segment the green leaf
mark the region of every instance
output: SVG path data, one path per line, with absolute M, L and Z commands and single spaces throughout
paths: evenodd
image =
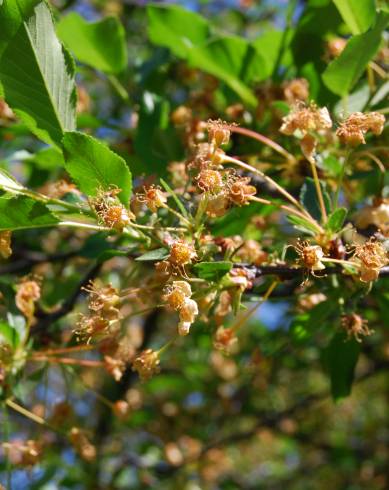
M 340 13 L 344 21 L 347 25 L 353 35 L 363 33 L 374 23 L 376 14 L 375 5 L 375 0 L 333 0 Z
M 279 58 L 281 50 L 283 50 L 281 58 L 281 62 L 284 68 L 291 63 L 292 58 L 288 47 L 293 35 L 292 31 L 289 30 L 284 40 L 284 32 L 277 30 L 267 30 L 251 43 L 257 53 L 260 57 L 262 66 L 261 71 L 257 74 L 261 77 L 256 79 L 260 81 L 270 77 L 273 73 Z
M 60 145 L 64 131 L 75 129 L 75 104 L 76 100 L 73 63 L 67 52 L 63 48 L 56 36 L 51 13 L 46 4 L 43 2 L 35 7 L 33 15 L 22 25 L 15 36 L 9 43 L 0 61 L 0 79 L 2 83 L 6 101 L 27 126 L 37 137 L 50 144 Z
M 132 180 L 131 173 L 125 161 L 118 155 L 112 151 L 104 144 L 92 137 L 78 132 L 70 132 L 65 134 L 63 141 L 65 164 L 65 168 L 82 192 L 89 196 L 95 196 L 101 190 L 109 190 L 113 185 L 122 190 L 118 196 L 123 204 L 127 206 L 132 190 Z
M 20 196 L 10 199 L 4 198 L 0 198 L 0 231 L 7 230 L 15 230 L 36 228 L 54 225 L 59 222 L 59 219 L 42 203 L 25 196 Z
M 139 120 L 135 137 L 134 144 L 136 154 L 139 158 L 139 162 L 136 166 L 137 173 L 155 173 L 159 175 L 165 175 L 167 171 L 167 166 L 168 162 L 182 159 L 184 155 L 182 145 L 175 129 L 170 126 L 169 117 L 169 102 L 165 98 L 146 91 L 143 95 L 140 106 L 139 113 Z
M 9 42 L 12 39 L 19 29 L 24 21 L 30 16 L 34 7 L 42 0 L 5 0 L 0 3 L 0 59 Z
M 6 170 L 2 169 L 0 169 L 0 188 L 6 191 L 15 192 L 17 192 L 23 189 L 24 187 L 11 176 Z
M 252 63 L 255 62 L 255 51 L 252 47 L 245 39 L 233 36 L 227 36 L 208 42 L 206 45 L 195 47 L 188 52 L 188 60 L 190 64 L 200 69 L 213 75 L 223 81 L 234 91 L 240 96 L 242 100 L 251 106 L 257 106 L 257 99 L 254 94 L 245 83 L 241 81 L 245 76 L 247 68 L 247 59 Z
M 347 340 L 346 335 L 342 332 L 335 334 L 323 354 L 324 362 L 330 376 L 331 390 L 334 400 L 338 400 L 347 396 L 351 393 L 352 384 L 354 379 L 354 373 L 361 348 L 361 345 L 354 339 Z
M 338 95 L 343 96 L 347 95 L 360 77 L 369 61 L 373 58 L 380 46 L 382 34 L 388 24 L 389 18 L 389 14 L 382 12 L 377 17 L 376 25 L 373 28 L 362 34 L 354 36 L 349 40 L 345 48 L 339 56 L 329 64 L 322 76 L 324 83 L 330 90 Z
M 300 196 L 300 201 L 308 211 L 315 219 L 320 221 L 322 217 L 315 184 L 313 178 L 307 177 L 301 189 Z M 331 201 L 327 191 L 324 184 L 320 180 L 320 184 L 323 196 L 325 207 L 328 215 L 330 213 L 331 207 Z
M 317 233 L 317 229 L 312 223 L 305 219 L 301 217 L 293 215 L 287 215 L 287 220 L 293 224 L 296 229 L 308 234 L 314 237 Z
M 15 349 L 18 345 L 20 341 L 19 335 L 16 329 L 9 325 L 9 324 L 2 320 L 0 320 L 0 346 L 3 342 L 9 345 Z
M 197 275 L 201 278 L 210 281 L 218 281 L 226 274 L 231 270 L 232 266 L 232 262 L 223 261 L 218 262 L 203 262 L 194 266 L 194 269 Z
M 329 215 L 328 220 L 326 224 L 326 229 L 333 232 L 337 232 L 341 230 L 348 212 L 346 208 L 337 208 L 333 213 Z
M 191 47 L 203 44 L 207 39 L 209 35 L 209 23 L 201 16 L 176 5 L 150 5 L 147 7 L 148 25 L 148 34 L 151 41 L 155 44 L 167 47 L 176 55 L 185 59 Z
M 56 147 L 47 147 L 38 151 L 33 155 L 25 160 L 25 162 L 30 162 L 35 165 L 40 169 L 45 170 L 52 170 L 56 169 L 63 168 L 65 164 L 62 152 Z
M 169 255 L 168 251 L 164 248 L 159 248 L 154 250 L 153 250 L 142 255 L 136 258 L 136 261 L 156 261 L 163 260 L 169 256 Z
M 59 37 L 63 42 L 74 54 L 78 60 L 97 69 L 107 73 L 118 73 L 124 70 L 127 64 L 127 52 L 125 36 L 125 32 L 119 20 L 115 17 L 109 16 L 97 22 L 91 23 L 88 22 L 76 13 L 73 12 L 61 19 L 57 26 L 57 32 Z

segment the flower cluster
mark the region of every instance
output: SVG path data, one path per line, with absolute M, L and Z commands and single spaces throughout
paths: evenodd
M 89 301 L 88 305 L 89 311 L 89 315 L 81 315 L 75 331 L 76 335 L 81 339 L 89 341 L 96 338 L 102 338 L 117 331 L 120 318 L 120 312 L 118 308 L 120 301 L 118 290 L 110 284 L 101 286 L 95 281 L 83 290 L 89 293 Z
M 374 332 L 368 327 L 368 321 L 364 319 L 359 315 L 355 313 L 350 313 L 352 314 L 342 315 L 341 320 L 341 326 L 347 334 L 347 338 L 354 338 L 357 342 L 361 342 L 361 337 L 370 335 Z
M 389 262 L 388 254 L 382 244 L 373 239 L 371 239 L 363 244 L 356 247 L 355 256 L 360 261 L 360 281 L 367 282 L 375 281 L 379 275 L 380 269 L 388 264 Z
M 179 312 L 180 320 L 178 326 L 178 331 L 179 335 L 183 336 L 188 334 L 190 329 L 191 324 L 195 321 L 195 318 L 198 314 L 198 304 L 191 298 L 192 292 L 190 284 L 185 281 L 174 281 L 174 282 L 165 287 L 163 298 L 166 303 L 174 310 Z
M 23 313 L 27 320 L 30 325 L 34 323 L 35 303 L 40 299 L 41 295 L 41 289 L 40 282 L 36 279 L 26 277 L 16 286 L 16 291 L 15 303 L 19 310 Z
M 364 137 L 366 133 L 370 131 L 375 135 L 379 135 L 382 133 L 385 121 L 385 116 L 377 112 L 366 113 L 356 112 L 350 115 L 345 121 L 341 123 L 336 132 L 336 134 L 341 142 L 350 146 L 357 146 L 361 144 L 365 144 L 366 142 Z
M 159 363 L 160 364 L 159 354 L 151 349 L 146 349 L 137 356 L 133 362 L 132 369 L 138 373 L 140 377 L 141 381 L 146 381 L 151 378 L 154 374 L 158 374 L 160 371 Z
M 100 190 L 95 198 L 90 199 L 90 205 L 98 217 L 100 223 L 110 228 L 121 231 L 130 224 L 131 220 L 136 219 L 132 212 L 125 208 L 121 203 L 117 197 L 121 190 L 117 188 L 112 188 L 108 190 Z
M 321 262 L 324 257 L 324 253 L 322 247 L 318 245 L 311 245 L 306 241 L 299 241 L 295 247 L 300 259 L 301 264 L 307 269 L 312 272 L 317 271 L 325 269 L 325 265 Z
M 77 427 L 73 427 L 70 432 L 69 437 L 70 441 L 74 448 L 80 456 L 83 459 L 88 462 L 94 461 L 96 457 L 96 448 L 89 440 L 87 432 Z
M 165 206 L 167 202 L 167 198 L 165 193 L 157 186 L 151 185 L 148 187 L 144 187 L 142 192 L 138 192 L 136 195 L 136 199 L 138 202 L 145 203 L 148 208 L 152 213 L 156 213 L 158 209 Z

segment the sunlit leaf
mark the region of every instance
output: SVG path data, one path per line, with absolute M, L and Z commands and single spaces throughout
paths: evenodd
M 58 35 L 63 42 L 74 54 L 78 60 L 95 68 L 107 73 L 118 73 L 124 70 L 127 64 L 127 53 L 124 30 L 119 20 L 115 17 L 110 16 L 96 22 L 88 22 L 76 13 L 72 12 L 61 20 L 57 26 L 57 31 Z
M 359 79 L 365 69 L 367 64 L 375 55 L 380 45 L 381 41 L 382 33 L 388 24 L 389 18 L 389 14 L 382 12 L 377 17 L 376 24 L 369 30 L 362 34 L 353 36 L 348 42 L 345 48 L 339 56 L 329 64 L 322 76 L 324 82 L 329 89 L 340 96 L 345 96 L 352 88 Z
M 175 54 L 180 57 L 186 57 L 190 48 L 201 44 L 205 42 L 209 35 L 209 24 L 203 17 L 197 14 L 177 5 L 156 5 L 155 4 L 147 6 L 148 24 L 148 34 L 151 41 L 156 44 L 168 47 Z
M 376 14 L 375 5 L 375 0 L 333 0 L 338 9 L 343 19 L 353 34 L 360 34 L 366 31 L 374 22 Z
M 45 142 L 60 145 L 64 132 L 73 130 L 75 126 L 75 95 L 74 68 L 72 60 L 57 38 L 55 33 L 52 15 L 46 3 L 43 2 L 36 6 L 32 15 L 20 27 L 17 33 L 9 43 L 0 61 L 0 79 L 3 86 L 6 101 L 34 134 Z
M 125 161 L 100 141 L 90 136 L 76 132 L 70 132 L 65 134 L 63 141 L 65 161 L 65 168 L 81 190 L 83 192 L 89 196 L 94 196 L 101 190 L 107 190 L 113 187 L 121 189 L 119 197 L 123 204 L 127 205 L 131 195 L 132 185 L 132 180 L 131 173 Z

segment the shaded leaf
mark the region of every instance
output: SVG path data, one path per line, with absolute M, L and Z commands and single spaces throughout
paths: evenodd
M 343 226 L 346 217 L 348 212 L 346 208 L 337 208 L 333 213 L 329 215 L 328 220 L 326 224 L 326 229 L 332 231 L 332 232 L 336 232 L 340 231 Z
M 188 51 L 191 47 L 203 44 L 207 39 L 209 35 L 209 25 L 206 19 L 195 13 L 176 5 L 149 5 L 147 8 L 148 24 L 148 34 L 151 41 L 156 44 L 168 47 L 173 53 L 182 58 L 186 58 Z
M 57 32 L 59 37 L 64 43 L 74 54 L 77 59 L 82 62 L 95 68 L 107 73 L 118 73 L 124 70 L 127 64 L 127 52 L 125 36 L 125 32 L 119 20 L 115 17 L 109 16 L 97 22 L 88 22 L 76 13 L 72 12 L 61 20 L 57 26 Z
M 360 343 L 353 339 L 347 340 L 347 336 L 342 332 L 334 334 L 330 343 L 323 353 L 323 359 L 330 376 L 331 388 L 331 392 L 334 400 L 338 400 L 347 396 L 351 393 L 352 385 L 354 378 L 354 373 L 361 348 Z
M 118 196 L 122 203 L 127 205 L 131 195 L 132 185 L 131 173 L 125 161 L 118 155 L 112 151 L 104 144 L 92 137 L 78 132 L 70 132 L 65 134 L 63 141 L 65 161 L 65 168 L 82 192 L 90 196 L 95 196 L 101 190 L 108 190 L 113 186 L 122 190 Z
M 41 0 L 3 0 L 0 4 L 0 58 L 9 42 L 17 32 L 23 23 L 32 13 L 33 9 Z
M 316 191 L 316 187 L 313 178 L 307 177 L 301 189 L 300 196 L 300 201 L 309 212 L 315 219 L 320 221 L 322 217 L 319 203 Z M 329 215 L 331 208 L 331 201 L 327 191 L 323 182 L 320 182 L 322 192 L 325 206 L 327 212 Z
M 3 320 L 0 320 L 0 346 L 2 342 L 4 342 L 9 345 L 14 349 L 18 346 L 20 339 L 17 330 Z
M 33 228 L 54 225 L 60 221 L 44 204 L 28 197 L 24 196 L 19 196 L 10 199 L 2 198 L 0 200 L 0 231 L 5 230 L 16 230 Z
M 232 266 L 232 262 L 223 261 L 218 262 L 203 262 L 194 266 L 194 269 L 197 275 L 201 278 L 210 281 L 218 281 L 226 274 L 231 270 Z
M 164 248 L 159 248 L 148 252 L 147 252 L 139 257 L 136 258 L 137 261 L 157 261 L 162 260 L 168 257 L 169 255 L 168 251 Z
M 17 33 L 9 43 L 0 61 L 0 79 L 2 83 L 6 101 L 15 112 L 35 135 L 47 143 L 60 145 L 65 130 L 72 131 L 75 127 L 75 104 L 76 100 L 73 63 L 69 55 L 64 49 L 56 36 L 51 13 L 46 4 L 43 2 L 35 7 L 33 15 L 20 27 Z
M 244 76 L 246 69 L 246 60 L 251 57 L 251 62 L 255 61 L 255 51 L 245 39 L 233 36 L 227 36 L 210 41 L 206 45 L 195 47 L 188 52 L 188 60 L 190 64 L 200 69 L 213 75 L 223 81 L 234 91 L 248 104 L 252 106 L 256 106 L 257 100 L 254 94 L 245 83 L 241 81 Z

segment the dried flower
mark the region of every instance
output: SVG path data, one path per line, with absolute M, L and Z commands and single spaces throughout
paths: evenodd
M 83 460 L 90 462 L 96 459 L 96 449 L 94 445 L 90 442 L 86 431 L 83 430 L 76 427 L 73 427 L 70 432 L 69 437 L 70 441 L 77 452 Z
M 312 271 L 316 271 L 325 269 L 325 265 L 321 261 L 324 257 L 324 253 L 322 249 L 319 245 L 311 245 L 305 241 L 303 242 L 298 242 L 295 248 L 300 257 L 300 261 L 302 262 L 303 266 Z
M 198 306 L 196 302 L 192 299 L 187 298 L 184 302 L 179 311 L 180 321 L 185 322 L 193 323 L 195 319 L 195 318 L 198 314 Z
M 208 199 L 206 205 L 206 209 L 205 211 L 208 216 L 213 217 L 219 217 L 224 216 L 228 209 L 230 204 L 228 197 L 224 192 L 216 195 L 212 195 L 208 196 Z
M 363 207 L 356 215 L 355 218 L 355 225 L 359 228 L 364 229 L 371 225 L 375 226 L 383 232 L 386 233 L 389 231 L 389 199 L 380 199 L 375 200 L 372 205 Z
M 201 170 L 196 179 L 198 187 L 205 192 L 209 192 L 212 194 L 218 194 L 221 190 L 223 186 L 223 181 L 221 173 L 218 170 L 206 169 Z
M 141 381 L 146 381 L 151 378 L 154 374 L 158 374 L 160 371 L 159 363 L 160 364 L 159 354 L 151 349 L 148 349 L 143 351 L 137 356 L 133 362 L 132 370 L 137 371 L 140 377 Z
M 111 284 L 99 286 L 98 281 L 94 281 L 89 284 L 89 286 L 82 288 L 89 293 L 89 302 L 88 306 L 91 311 L 98 313 L 106 319 L 111 320 L 119 318 L 119 311 L 117 308 L 120 302 L 120 298 L 118 290 L 111 285 Z
M 12 464 L 26 467 L 30 467 L 35 465 L 41 460 L 43 448 L 41 442 L 34 440 L 29 440 L 23 441 L 19 440 L 15 440 L 7 443 L 3 443 L 3 447 Z
M 328 41 L 327 48 L 328 54 L 330 58 L 334 58 L 339 56 L 345 47 L 347 43 L 347 40 L 343 38 L 335 38 Z
M 285 99 L 286 99 L 288 103 L 293 104 L 300 101 L 306 101 L 309 96 L 309 84 L 307 80 L 303 78 L 299 78 L 286 82 L 283 87 Z
M 77 101 L 76 110 L 77 114 L 81 114 L 85 112 L 89 112 L 91 105 L 91 103 L 89 95 L 87 91 L 83 86 L 79 85 L 77 87 Z
M 293 135 L 296 130 L 299 130 L 303 136 L 312 131 L 317 132 L 321 130 L 332 128 L 332 122 L 327 107 L 319 108 L 313 104 L 307 106 L 295 106 L 292 112 L 283 118 L 283 123 L 280 129 L 280 132 L 287 135 Z
M 183 240 L 177 240 L 173 242 L 170 248 L 170 254 L 168 259 L 170 263 L 174 266 L 179 267 L 185 266 L 186 264 L 190 264 L 193 260 L 197 258 L 196 252 L 193 246 Z
M 182 105 L 176 108 L 171 114 L 171 119 L 172 123 L 176 126 L 184 126 L 189 123 L 192 119 L 192 111 L 189 107 Z
M 377 279 L 381 268 L 388 264 L 388 255 L 382 244 L 372 239 L 361 245 L 356 246 L 355 255 L 360 261 L 360 280 L 364 282 L 370 282 Z
M 15 115 L 11 109 L 8 105 L 3 98 L 0 98 L 0 120 L 7 120 L 12 121 L 15 117 Z
M 9 258 L 12 254 L 11 241 L 12 232 L 7 230 L 3 231 L 0 231 L 0 255 L 5 259 Z
M 169 279 L 168 278 L 172 272 L 172 267 L 170 262 L 166 260 L 164 260 L 155 263 L 155 268 L 157 277 L 156 279 L 161 281 Z
M 219 300 L 214 312 L 215 316 L 215 320 L 216 324 L 220 324 L 226 316 L 232 312 L 232 305 L 233 299 L 232 295 L 230 291 L 225 290 L 220 293 Z
M 190 328 L 192 324 L 193 323 L 189 322 L 180 321 L 178 324 L 178 332 L 180 336 L 185 336 L 189 334 Z
M 341 324 L 342 328 L 347 332 L 348 339 L 354 337 L 357 342 L 361 342 L 361 336 L 367 336 L 371 335 L 374 331 L 369 329 L 368 325 L 368 321 L 364 319 L 356 313 L 352 313 L 347 315 L 342 315 L 341 320 Z
M 35 302 L 39 300 L 41 296 L 41 289 L 40 285 L 37 280 L 25 278 L 16 286 L 16 292 L 15 303 L 19 310 L 23 313 L 27 320 L 29 324 L 32 324 L 34 320 Z
M 81 314 L 79 319 L 74 330 L 74 334 L 75 334 L 79 341 L 85 341 L 90 342 L 91 339 L 102 336 L 106 336 L 109 332 L 110 328 L 110 324 L 109 320 L 103 318 L 99 315 L 86 316 Z
M 144 187 L 143 193 L 138 193 L 136 197 L 139 202 L 144 202 L 147 206 L 153 213 L 157 212 L 158 208 L 164 207 L 167 201 L 166 195 L 162 192 L 161 188 L 153 185 L 148 187 Z
M 256 240 L 250 239 L 244 241 L 239 247 L 235 255 L 237 257 L 242 261 L 258 266 L 264 263 L 268 259 L 268 255 L 261 247 L 259 243 Z
M 126 420 L 128 417 L 131 411 L 129 404 L 124 400 L 117 400 L 113 405 L 113 410 L 115 414 L 118 418 L 122 420 Z
M 122 359 L 105 355 L 104 358 L 104 366 L 108 373 L 118 382 L 122 377 L 125 370 L 126 366 L 123 360 Z
M 221 325 L 216 331 L 214 336 L 213 343 L 214 348 L 218 350 L 222 351 L 228 354 L 230 354 L 238 343 L 238 339 L 236 336 L 236 332 L 231 328 L 225 328 Z
M 236 205 L 241 206 L 248 204 L 250 200 L 250 198 L 256 194 L 256 188 L 248 183 L 252 180 L 248 177 L 242 177 L 238 178 L 234 176 L 232 176 L 228 185 L 229 192 L 228 195 L 229 199 Z
M 135 219 L 135 215 L 121 204 L 117 197 L 121 190 L 117 188 L 112 188 L 106 191 L 103 190 L 99 191 L 96 197 L 90 200 L 90 205 L 95 212 L 100 222 L 110 228 L 122 231 L 124 227 L 128 226 L 133 219 Z
M 170 285 L 166 286 L 163 297 L 163 300 L 166 301 L 171 308 L 177 311 L 181 309 L 185 301 L 190 297 L 192 293 L 191 289 L 190 284 L 185 281 L 175 281 Z
M 217 148 L 228 143 L 230 139 L 230 131 L 227 127 L 229 123 L 219 120 L 210 120 L 207 122 L 208 138 L 209 143 Z
M 370 130 L 374 135 L 378 135 L 382 133 L 385 121 L 385 116 L 377 112 L 366 113 L 356 112 L 350 115 L 339 127 L 336 132 L 336 134 L 341 142 L 350 146 L 357 146 L 360 144 L 366 144 L 364 136 Z

